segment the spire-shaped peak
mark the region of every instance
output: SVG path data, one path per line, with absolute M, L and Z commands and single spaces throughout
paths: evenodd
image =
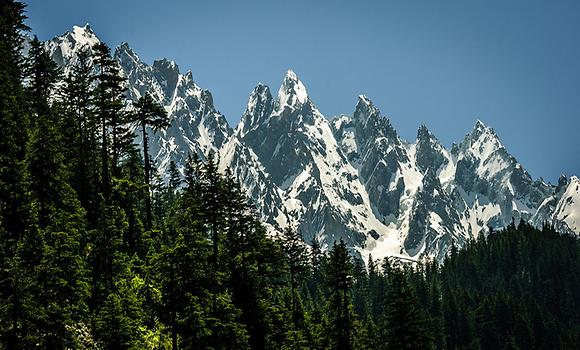
M 155 68 L 161 71 L 170 71 L 178 74 L 179 72 L 179 66 L 173 61 L 166 58 L 161 58 L 163 59 L 156 60 L 154 61 L 153 66 Z
M 479 119 L 477 119 L 472 131 L 471 134 L 473 138 L 477 138 L 484 134 L 490 134 L 495 136 L 495 131 L 491 128 L 487 126 Z
M 256 87 L 253 90 L 249 98 L 246 110 L 246 113 L 252 113 L 256 106 L 265 103 L 271 103 L 272 99 L 272 95 L 269 87 L 262 83 L 258 83 Z
M 472 141 L 478 140 L 479 139 L 483 137 L 490 140 L 496 139 L 498 144 L 500 142 L 499 141 L 495 132 L 493 129 L 485 125 L 482 121 L 478 119 L 475 124 L 472 131 L 468 134 L 468 135 Z
M 423 123 L 419 128 L 417 134 L 416 148 L 415 157 L 417 166 L 425 175 L 429 169 L 435 173 L 444 165 L 448 163 L 443 148 L 436 137 L 432 134 Z
M 483 129 L 487 128 L 485 124 L 479 119 L 477 119 L 475 125 L 474 124 L 474 129 Z
M 75 35 L 90 36 L 94 36 L 95 34 L 92 29 L 89 23 L 87 23 L 83 26 L 73 26 L 72 33 Z
M 499 138 L 493 129 L 485 125 L 481 120 L 477 120 L 472 131 L 466 135 L 464 139 L 459 146 L 461 152 L 468 152 L 479 159 L 486 159 L 499 150 L 503 149 L 502 152 L 506 152 Z
M 247 107 L 237 128 L 237 132 L 240 137 L 244 137 L 249 132 L 263 123 L 269 118 L 273 110 L 274 102 L 271 92 L 268 86 L 259 82 L 253 90 L 248 100 Z
M 179 66 L 173 61 L 164 58 L 159 60 L 155 60 L 153 64 L 153 68 L 162 75 L 162 76 L 168 83 L 168 84 L 173 86 L 177 83 L 178 77 L 180 73 Z
M 303 105 L 308 102 L 308 95 L 305 87 L 294 72 L 290 68 L 286 74 L 278 93 L 278 101 L 279 109 L 286 105 L 290 106 Z
M 260 94 L 264 93 L 271 94 L 268 86 L 260 82 L 260 83 L 257 84 L 252 93 L 253 94 Z
M 358 98 L 357 106 L 360 104 L 366 106 L 368 107 L 366 108 L 371 108 L 376 109 L 376 108 L 371 100 L 371 99 L 364 95 L 359 95 Z
M 134 58 L 139 61 L 139 57 L 138 56 L 132 49 L 127 42 L 123 42 L 116 48 L 116 52 L 117 52 L 120 54 L 124 53 Z
M 425 124 L 421 124 L 418 130 L 417 135 L 417 140 L 426 140 L 431 138 L 431 134 Z
M 173 92 L 177 85 L 179 78 L 179 74 L 180 74 L 178 65 L 173 61 L 164 58 L 159 60 L 155 60 L 153 64 L 154 73 L 158 79 L 166 83 L 164 87 L 165 93 L 169 96 L 173 95 Z
M 93 46 L 101 42 L 87 23 L 84 27 L 77 26 L 73 26 L 72 29 L 59 36 L 53 38 L 46 43 L 50 56 L 59 66 L 63 67 L 68 65 L 70 60 L 75 58 L 82 50 L 91 50 Z
M 87 23 L 83 26 L 73 26 L 72 33 L 77 34 L 75 35 L 93 36 L 95 35 L 89 23 Z
M 115 59 L 117 59 L 125 71 L 129 71 L 135 69 L 135 68 L 143 65 L 139 57 L 131 48 L 127 42 L 123 42 L 117 47 L 116 47 L 114 55 Z
M 68 38 L 69 41 L 71 41 L 72 46 L 79 47 L 89 45 L 87 46 L 91 47 L 100 42 L 99 40 L 88 23 L 82 27 L 78 26 L 73 26 L 72 30 L 64 35 L 62 36 Z
M 418 144 L 427 143 L 425 144 L 434 145 L 439 145 L 439 141 L 433 133 L 429 130 L 425 124 L 421 124 L 417 132 L 417 140 Z
M 285 80 L 287 79 L 293 81 L 298 82 L 299 80 L 297 76 L 293 70 L 292 69 L 288 69 L 288 71 L 286 73 Z
M 357 104 L 355 108 L 354 118 L 360 120 L 365 121 L 371 118 L 375 118 L 378 119 L 380 115 L 380 111 L 367 96 L 363 95 L 359 95 Z

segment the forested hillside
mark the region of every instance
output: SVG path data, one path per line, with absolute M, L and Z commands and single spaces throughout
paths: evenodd
M 58 70 L 40 42 L 34 38 L 27 56 L 22 55 L 23 36 L 26 31 L 24 5 L 12 0 L 0 0 L 0 349 L 486 349 L 579 348 L 580 344 L 580 245 L 576 237 L 557 234 L 550 226 L 539 230 L 522 222 L 474 241 L 461 251 L 453 249 L 442 265 L 428 261 L 414 263 L 392 259 L 363 262 L 342 242 L 323 248 L 318 241 L 304 243 L 298 231 L 289 226 L 279 237 L 271 237 L 254 213 L 255 209 L 229 171 L 220 174 L 214 154 L 210 153 L 202 160 L 193 155 L 188 159 L 184 181 L 172 163 L 167 184 L 155 176 L 145 132 L 141 150 L 134 145 L 135 128 L 161 130 L 169 124 L 164 109 L 146 94 L 133 107 L 125 104 L 124 80 L 105 43 L 93 48 L 98 71 L 93 71 L 86 53 L 66 76 Z

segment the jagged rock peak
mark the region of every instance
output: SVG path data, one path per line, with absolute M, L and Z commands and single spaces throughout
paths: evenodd
M 437 148 L 442 147 L 437 137 L 429 130 L 425 124 L 421 124 L 417 132 L 417 143 L 420 144 L 424 144 L 429 146 L 430 147 L 435 147 Z
M 74 25 L 72 28 L 72 31 L 68 32 L 72 35 L 75 36 L 95 37 L 95 34 L 91 27 L 89 23 L 87 23 L 83 26 L 78 26 Z
M 158 71 L 166 72 L 170 71 L 175 74 L 179 74 L 179 66 L 173 61 L 166 58 L 163 58 L 158 60 L 154 60 L 153 66 L 154 68 L 160 70 Z
M 558 182 L 556 192 L 558 192 L 568 184 L 568 179 L 566 175 L 565 174 L 561 174 L 558 180 Z
M 433 137 L 432 134 L 424 124 L 421 124 L 418 130 L 417 135 L 417 140 L 425 140 L 429 139 Z
M 506 151 L 498 136 L 492 128 L 486 126 L 481 120 L 477 120 L 472 131 L 466 135 L 459 148 L 464 152 L 468 151 L 477 158 L 482 159 L 486 159 L 497 151 L 502 149 Z
M 153 68 L 157 71 L 166 82 L 166 86 L 165 88 L 167 93 L 171 94 L 177 85 L 179 78 L 180 71 L 178 65 L 173 61 L 163 58 L 165 59 L 155 60 L 153 64 Z
M 263 123 L 272 113 L 274 101 L 270 90 L 268 86 L 259 82 L 250 95 L 244 114 L 243 114 L 240 122 L 237 127 L 237 133 L 242 137 L 246 135 L 251 130 Z
M 81 46 L 88 45 L 92 46 L 100 41 L 99 40 L 92 29 L 88 23 L 83 27 L 77 26 L 73 26 L 72 30 L 64 34 L 63 37 L 66 37 L 75 43 Z
M 481 137 L 482 135 L 487 134 L 497 138 L 497 136 L 493 128 L 491 128 L 485 125 L 482 121 L 478 119 L 469 135 L 470 135 L 473 140 L 477 139 Z
M 260 104 L 272 100 L 272 97 L 270 89 L 268 86 L 262 83 L 258 83 L 250 95 L 246 109 L 246 112 L 251 112 Z
M 133 61 L 135 62 L 139 62 L 141 61 L 139 57 L 132 49 L 127 42 L 122 42 L 115 50 L 115 57 L 120 57 L 125 56 L 129 58 Z
M 212 109 L 214 108 L 213 99 L 213 97 L 210 91 L 206 89 L 203 89 L 201 92 L 201 100 L 205 103 L 206 107 L 208 107 Z
M 278 100 L 277 102 L 279 109 L 283 109 L 286 106 L 297 107 L 306 104 L 309 100 L 306 88 L 293 71 L 289 69 L 286 74 L 278 93 Z
M 357 104 L 355 108 L 354 118 L 365 121 L 371 118 L 378 119 L 380 115 L 380 111 L 367 96 L 363 95 L 359 95 Z

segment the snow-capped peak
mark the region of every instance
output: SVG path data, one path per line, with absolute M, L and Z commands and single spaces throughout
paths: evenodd
M 566 187 L 559 200 L 554 211 L 554 223 L 558 226 L 564 224 L 570 232 L 580 232 L 580 179 L 575 176 L 571 176 Z
M 278 93 L 278 105 L 279 109 L 283 109 L 286 106 L 297 107 L 306 104 L 308 101 L 308 96 L 307 91 L 305 87 L 294 72 L 290 68 L 286 74 Z
M 77 26 L 73 26 L 72 31 L 67 33 L 62 36 L 66 36 L 74 42 L 75 46 L 81 47 L 87 45 L 91 47 L 96 44 L 100 42 L 93 31 L 88 22 L 84 27 Z
M 179 74 L 179 66 L 173 61 L 166 58 L 162 58 L 164 59 L 155 60 L 153 64 L 153 67 L 160 70 L 169 70 L 178 74 Z
M 477 120 L 472 131 L 467 135 L 461 145 L 461 148 L 465 151 L 469 150 L 472 155 L 479 159 L 484 160 L 488 158 L 497 151 L 504 148 L 495 131 L 491 128 L 486 126 L 481 120 Z
M 241 137 L 243 137 L 251 130 L 256 128 L 269 118 L 273 109 L 273 99 L 269 87 L 259 82 L 252 92 L 248 100 L 247 106 L 241 120 L 236 129 L 237 134 Z
M 123 58 L 122 61 L 126 61 L 126 59 L 128 59 L 133 62 L 133 64 L 140 62 L 140 59 L 138 55 L 132 50 L 127 42 L 122 42 L 115 50 L 115 56 L 118 57 L 122 56 L 126 56 L 126 58 Z
M 380 115 L 380 111 L 367 96 L 363 95 L 359 95 L 357 104 L 355 110 L 354 117 L 357 118 L 363 117 L 367 119 L 371 116 L 376 116 Z
M 501 143 L 499 143 L 499 140 L 493 128 L 491 128 L 485 125 L 482 121 L 478 119 L 475 124 L 470 134 L 469 134 L 472 140 L 476 140 L 482 137 L 483 136 L 487 136 L 491 138 L 494 138 L 501 147 Z
M 86 23 L 85 25 L 81 27 L 79 26 L 73 26 L 73 30 L 71 31 L 76 35 L 87 36 L 94 36 L 94 33 L 89 23 Z
M 89 24 L 82 27 L 78 26 L 73 26 L 72 30 L 52 39 L 45 44 L 48 51 L 52 59 L 61 66 L 66 66 L 72 58 L 76 57 L 81 50 L 88 49 L 90 50 L 94 45 L 100 42 L 100 41 L 91 28 Z
M 418 130 L 417 135 L 417 140 L 427 139 L 425 140 L 427 140 L 431 138 L 432 136 L 431 132 L 428 129 L 425 124 L 421 124 Z

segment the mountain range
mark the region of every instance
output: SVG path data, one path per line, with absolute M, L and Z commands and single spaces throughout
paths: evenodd
M 258 84 L 250 94 L 247 106 L 238 125 L 234 129 L 214 105 L 211 92 L 197 85 L 190 71 L 182 73 L 176 63 L 167 59 L 155 60 L 152 65 L 143 62 L 126 42 L 115 48 L 114 56 L 127 80 L 127 99 L 129 105 L 148 92 L 164 106 L 171 119 L 170 127 L 155 134 L 150 130 L 151 152 L 160 176 L 165 177 L 171 160 L 175 161 L 182 172 L 188 154 L 195 153 L 204 158 L 210 151 L 218 156 L 221 171 L 229 168 L 255 204 L 258 215 L 273 234 L 290 225 L 301 232 L 306 243 L 318 238 L 325 248 L 341 238 L 364 259 L 392 256 L 414 259 L 425 257 L 443 259 L 453 244 L 461 248 L 469 239 L 523 219 L 537 226 L 547 223 L 555 226 L 561 233 L 580 234 L 580 180 L 576 177 L 561 177 L 556 186 L 532 177 L 505 148 L 494 130 L 479 120 L 461 141 L 446 149 L 424 124 L 418 128 L 416 140 L 408 141 L 401 138 L 391 123 L 366 96 L 360 96 L 352 114 L 330 118 L 324 115 L 310 98 L 304 85 L 292 70 L 287 72 L 276 95 L 265 84 Z M 88 24 L 47 41 L 45 45 L 54 61 L 66 71 L 74 64 L 81 49 L 90 47 L 100 41 Z

